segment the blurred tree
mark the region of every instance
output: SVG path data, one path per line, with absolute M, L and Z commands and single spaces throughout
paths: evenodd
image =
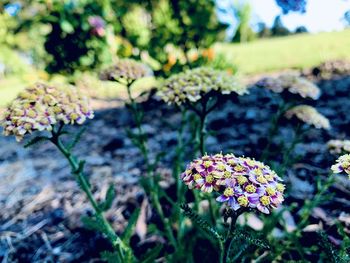
M 277 16 L 274 21 L 272 28 L 271 27 L 272 36 L 285 36 L 290 34 L 290 32 L 283 24 L 281 18 L 281 16 Z
M 260 23 L 259 22 L 257 26 L 258 28 L 257 33 L 259 38 L 266 38 L 271 36 L 272 34 L 271 30 L 270 29 L 265 23 L 261 22 Z
M 303 33 L 307 33 L 308 31 L 306 27 L 304 26 L 300 26 L 295 29 L 295 34 Z
M 344 19 L 348 26 L 350 26 L 350 10 L 346 12 L 345 11 L 344 18 Z
M 281 7 L 284 14 L 286 14 L 290 12 L 299 12 L 303 13 L 306 12 L 306 8 L 307 2 L 306 0 L 276 0 L 276 3 Z
M 241 2 L 236 5 L 236 11 L 239 22 L 238 29 L 236 34 L 234 38 L 234 41 L 241 42 L 247 42 L 252 40 L 256 38 L 256 34 L 253 30 L 250 24 L 252 15 L 252 10 L 251 5 L 247 2 Z
M 45 35 L 44 47 L 49 56 L 43 57 L 48 72 L 59 72 L 69 74 L 77 70 L 93 69 L 106 63 L 110 63 L 115 56 L 130 57 L 147 60 L 158 74 L 164 75 L 179 71 L 186 67 L 196 66 L 207 62 L 213 58 L 213 51 L 209 47 L 216 41 L 224 39 L 226 26 L 219 22 L 215 12 L 215 5 L 214 0 L 63 0 L 20 0 L 16 1 L 20 7 L 18 13 L 14 6 L 10 6 L 12 1 L 5 0 L 0 6 L 3 11 L 5 7 L 16 16 L 17 26 L 12 32 L 15 34 L 43 25 L 48 26 Z

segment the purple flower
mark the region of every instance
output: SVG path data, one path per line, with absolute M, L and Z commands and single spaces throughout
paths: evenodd
M 219 202 L 227 204 L 232 210 L 237 210 L 243 207 L 257 210 L 264 213 L 269 214 L 272 208 L 275 208 L 283 202 L 284 185 L 279 182 L 283 180 L 266 165 L 256 160 L 245 157 L 237 157 L 232 154 L 223 155 L 219 154 L 211 156 L 207 155 L 193 161 L 187 168 L 181 177 L 185 184 L 192 188 L 198 189 L 203 192 L 215 192 L 220 195 L 215 199 Z

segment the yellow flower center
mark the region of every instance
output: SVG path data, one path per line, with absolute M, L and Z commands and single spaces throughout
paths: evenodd
M 254 166 L 255 165 L 255 161 L 253 160 L 248 159 L 247 161 L 246 161 L 249 166 Z
M 205 161 L 204 164 L 205 168 L 209 168 L 213 163 L 212 161 Z
M 273 181 L 274 177 L 272 174 L 266 174 L 265 177 L 268 181 Z
M 260 201 L 262 204 L 262 205 L 266 206 L 270 204 L 270 197 L 266 196 L 262 196 L 260 199 Z
M 285 186 L 283 184 L 279 183 L 276 185 L 277 192 L 278 191 L 282 193 L 283 193 L 285 189 Z
M 23 126 L 24 129 L 28 131 L 32 129 L 32 124 L 28 123 L 25 123 Z
M 234 167 L 234 169 L 236 172 L 240 172 L 244 171 L 244 167 L 240 165 L 238 165 Z
M 202 178 L 200 174 L 196 173 L 198 174 L 194 174 L 193 177 L 195 181 L 201 179 Z
M 233 196 L 234 195 L 234 191 L 233 188 L 229 187 L 225 189 L 224 194 L 224 195 L 230 197 L 228 196 Z
M 60 107 L 56 106 L 54 106 L 53 109 L 54 113 L 56 113 L 57 114 L 62 112 L 62 109 Z
M 235 165 L 236 162 L 232 159 L 229 159 L 228 162 L 228 164 L 233 165 Z
M 239 204 L 240 205 L 244 207 L 248 206 L 248 204 L 249 202 L 247 197 L 245 196 L 241 196 L 237 198 L 237 200 Z
M 14 109 L 14 115 L 17 116 L 23 116 L 24 115 L 24 111 L 20 109 L 16 109 L 15 111 Z
M 245 176 L 241 175 L 237 177 L 237 182 L 241 185 L 245 184 L 248 180 L 247 179 Z
M 256 187 L 254 185 L 250 184 L 251 185 L 247 185 L 245 188 L 246 191 L 250 193 L 255 193 L 256 191 Z
M 229 171 L 225 171 L 224 173 L 224 177 L 227 178 L 231 178 L 231 173 Z
M 225 166 L 223 163 L 219 163 L 218 165 L 217 163 L 217 169 L 221 171 L 225 170 L 226 167 Z
M 79 119 L 78 118 L 78 114 L 74 113 L 71 113 L 70 115 L 70 119 L 73 120 Z
M 273 196 L 271 195 L 275 195 L 276 192 L 274 188 L 270 187 L 268 187 L 267 186 L 266 191 L 268 194 L 268 195 Z
M 36 112 L 34 110 L 30 110 L 27 112 L 27 116 L 31 118 L 35 118 L 36 116 Z
M 260 183 L 264 184 L 267 183 L 267 179 L 262 175 L 261 175 L 257 177 L 257 181 Z
M 49 121 L 47 119 L 43 118 L 40 120 L 40 123 L 44 125 L 48 125 L 49 123 Z
M 211 175 L 207 175 L 205 178 L 206 183 L 212 183 L 214 181 L 214 177 Z
M 46 103 L 50 103 L 52 101 L 52 97 L 49 95 L 45 95 L 43 99 L 44 102 Z
M 263 173 L 261 169 L 254 169 L 255 174 L 258 176 L 263 176 Z

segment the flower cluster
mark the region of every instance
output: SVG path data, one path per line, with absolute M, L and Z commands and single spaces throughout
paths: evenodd
M 350 74 L 350 62 L 346 60 L 332 60 L 323 63 L 312 70 L 312 72 L 315 76 L 319 76 L 323 78 L 329 78 L 334 77 L 334 75 L 342 76 Z
M 337 159 L 335 164 L 331 167 L 331 170 L 335 173 L 340 173 L 344 172 L 348 174 L 350 178 L 350 154 L 345 154 Z
M 295 117 L 304 122 L 310 125 L 312 125 L 319 129 L 329 129 L 331 128 L 329 120 L 315 109 L 314 107 L 307 105 L 299 105 L 292 108 L 285 113 L 285 116 L 289 119 Z
M 336 154 L 340 154 L 344 152 L 350 152 L 350 140 L 331 140 L 327 142 L 327 146 L 331 153 Z
M 65 124 L 81 124 L 88 118 L 93 118 L 93 112 L 89 105 L 88 99 L 83 95 L 74 87 L 61 87 L 59 88 L 40 83 L 34 85 L 27 88 L 19 94 L 17 98 L 6 109 L 2 123 L 5 135 L 15 135 L 17 140 L 21 141 L 25 134 L 34 132 L 35 131 L 51 131 L 53 125 L 59 122 L 63 122 Z
M 100 79 L 102 80 L 119 81 L 124 80 L 128 82 L 131 82 L 145 77 L 152 76 L 153 74 L 152 70 L 146 65 L 140 62 L 136 61 L 132 59 L 120 59 L 116 64 L 103 71 L 100 75 Z
M 262 163 L 246 157 L 237 157 L 232 154 L 217 154 L 212 156 L 207 155 L 195 160 L 189 164 L 186 170 L 180 177 L 190 189 L 194 188 L 209 193 L 213 191 L 217 192 L 219 195 L 216 200 L 219 202 L 225 203 L 233 209 L 237 210 L 241 208 L 246 208 L 257 209 L 264 213 L 269 214 L 272 208 L 276 208 L 284 199 L 283 194 L 285 187 L 281 182 L 283 180 L 273 171 L 269 167 Z
M 172 76 L 166 80 L 163 86 L 159 88 L 158 95 L 161 98 L 166 102 L 172 104 L 174 103 L 179 105 L 186 102 L 197 102 L 206 94 L 212 91 L 215 91 L 222 94 L 229 94 L 234 92 L 240 95 L 247 93 L 247 88 L 243 86 L 239 85 L 235 77 L 227 73 L 206 67 L 200 67 L 195 69 L 189 70 Z
M 88 22 L 89 24 L 92 28 L 92 33 L 97 36 L 99 37 L 103 37 L 105 34 L 105 28 L 106 24 L 104 20 L 99 16 L 89 16 L 88 18 Z
M 268 89 L 276 93 L 281 93 L 287 91 L 293 94 L 297 94 L 304 98 L 310 98 L 316 101 L 320 97 L 321 93 L 319 88 L 316 85 L 304 78 L 293 75 L 282 75 L 276 78 L 265 78 L 259 81 L 257 85 Z

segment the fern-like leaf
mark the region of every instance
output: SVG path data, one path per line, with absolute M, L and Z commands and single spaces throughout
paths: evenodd
M 151 249 L 150 251 L 145 254 L 140 261 L 140 263 L 151 263 L 155 262 L 155 260 L 159 255 L 160 251 L 162 250 L 163 246 L 164 245 L 160 244 Z
M 140 208 L 137 208 L 132 214 L 128 221 L 128 224 L 123 233 L 122 237 L 121 237 L 123 242 L 127 244 L 131 243 L 130 242 L 130 239 L 135 229 L 137 221 L 139 217 L 140 212 Z
M 49 140 L 49 138 L 45 136 L 37 136 L 35 137 L 29 141 L 24 145 L 24 148 L 27 148 L 36 144 L 39 143 Z
M 216 239 L 220 242 L 223 240 L 223 237 L 218 233 L 216 229 L 211 226 L 208 222 L 204 220 L 198 215 L 186 204 L 182 204 L 180 207 L 184 212 L 185 215 L 195 222 L 198 227 L 199 227 L 204 231 Z
M 260 248 L 266 249 L 270 249 L 270 248 L 266 241 L 262 240 L 260 236 L 254 232 L 241 229 L 236 229 L 229 235 L 235 240 L 245 240 L 243 241 L 251 245 L 254 245 Z
M 105 233 L 105 230 L 103 226 L 99 221 L 98 219 L 92 216 L 93 217 L 87 216 L 83 216 L 81 219 L 82 222 L 87 229 L 100 232 L 101 233 Z
M 104 251 L 100 253 L 101 258 L 102 260 L 107 262 L 108 263 L 123 263 L 121 259 L 120 260 L 118 253 L 116 252 Z
M 110 209 L 114 200 L 116 196 L 116 194 L 115 190 L 114 185 L 111 184 L 108 189 L 106 195 L 105 199 L 99 206 L 102 211 L 106 211 Z
M 325 253 L 327 262 L 337 263 L 341 263 L 343 262 L 345 263 L 339 255 L 337 251 L 335 249 L 333 245 L 329 240 L 327 234 L 323 231 L 319 231 L 318 233 L 319 239 L 320 237 L 319 244 L 321 247 L 323 252 Z
M 66 148 L 70 151 L 75 147 L 80 140 L 83 134 L 86 130 L 85 126 L 84 128 L 81 128 L 77 134 L 75 136 L 73 140 L 69 146 Z

